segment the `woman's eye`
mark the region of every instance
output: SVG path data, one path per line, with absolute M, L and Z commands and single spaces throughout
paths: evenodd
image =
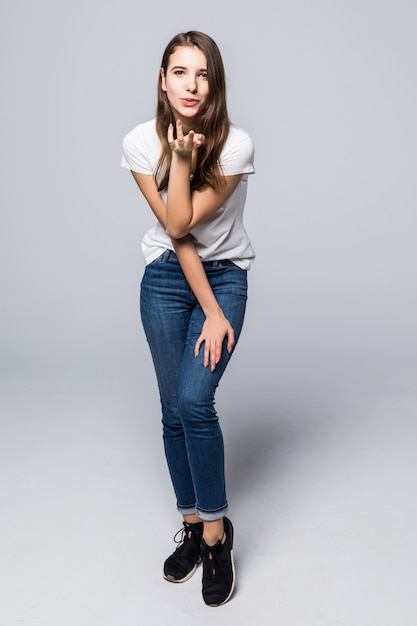
M 184 73 L 184 71 L 182 70 L 177 70 L 173 73 L 175 73 L 175 75 L 183 75 Z
M 205 72 L 201 72 L 200 74 L 200 78 L 201 77 L 205 79 L 209 78 L 208 77 L 208 74 Z

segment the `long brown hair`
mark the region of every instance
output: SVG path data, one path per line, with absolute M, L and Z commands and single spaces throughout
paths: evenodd
M 229 133 L 230 123 L 227 110 L 225 73 L 222 59 L 218 46 L 210 36 L 198 31 L 190 31 L 186 33 L 181 33 L 172 38 L 165 50 L 162 58 L 161 67 L 166 75 L 170 56 L 174 53 L 175 49 L 182 46 L 196 46 L 205 54 L 207 62 L 207 73 L 209 88 L 207 101 L 199 116 L 199 126 L 198 131 L 205 135 L 205 142 L 197 151 L 197 159 L 195 171 L 191 181 L 191 189 L 202 189 L 208 186 L 216 188 L 221 184 L 220 156 Z M 175 122 L 172 111 L 165 92 L 162 88 L 162 79 L 160 74 L 158 83 L 156 121 L 156 130 L 162 146 L 162 150 L 155 173 L 155 177 L 160 191 L 167 188 L 172 154 L 167 139 L 168 124 L 173 123 L 175 130 Z

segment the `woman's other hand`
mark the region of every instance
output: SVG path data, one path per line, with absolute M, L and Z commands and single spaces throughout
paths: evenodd
M 207 317 L 203 325 L 201 333 L 195 345 L 194 356 L 198 356 L 202 345 L 204 342 L 204 367 L 210 366 L 211 371 L 214 371 L 217 364 L 220 360 L 224 341 L 227 337 L 227 349 L 230 355 L 235 344 L 234 331 L 230 323 L 223 314 L 217 314 Z

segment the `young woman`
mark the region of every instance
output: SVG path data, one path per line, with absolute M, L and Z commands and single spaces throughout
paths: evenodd
M 177 549 L 164 563 L 164 578 L 172 582 L 184 582 L 192 576 L 199 562 L 203 561 L 203 599 L 210 607 L 225 604 L 232 594 L 235 582 L 233 559 L 233 527 L 229 519 L 225 485 L 223 438 L 214 404 L 215 391 L 229 361 L 243 324 L 247 294 L 247 271 L 255 256 L 243 224 L 248 174 L 253 173 L 254 144 L 244 130 L 230 123 L 227 110 L 224 68 L 218 46 L 207 34 L 196 31 L 176 35 L 165 48 L 160 69 L 156 118 L 135 127 L 123 140 L 122 166 L 128 168 L 157 218 L 157 224 L 147 232 L 141 244 L 146 266 L 141 285 L 141 317 L 154 364 L 161 400 L 164 448 L 179 511 L 183 517 L 182 538 Z

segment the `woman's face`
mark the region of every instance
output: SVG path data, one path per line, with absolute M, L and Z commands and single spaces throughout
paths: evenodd
M 208 97 L 209 89 L 207 74 L 207 64 L 205 55 L 200 49 L 194 46 L 181 46 L 176 48 L 169 58 L 166 74 L 161 67 L 162 88 L 165 92 L 176 119 L 180 119 L 187 130 L 191 129 L 191 122 L 196 118 L 206 102 Z

